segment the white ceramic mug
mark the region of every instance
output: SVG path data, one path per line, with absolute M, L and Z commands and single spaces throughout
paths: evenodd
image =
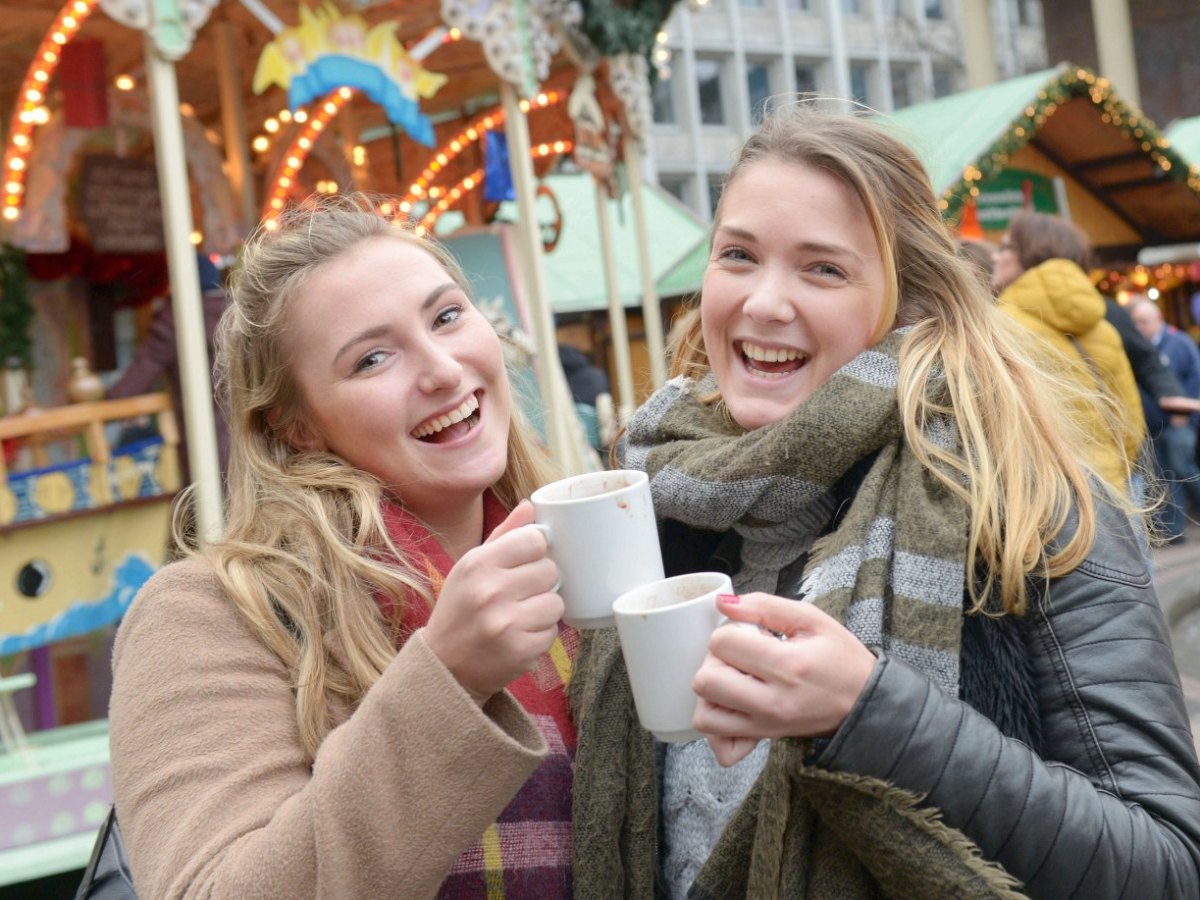
M 692 689 L 692 682 L 705 657 L 711 632 L 728 620 L 716 609 L 717 594 L 733 593 L 729 575 L 715 572 L 702 572 L 676 576 L 640 586 L 622 595 L 613 605 L 613 612 L 640 723 L 660 741 L 673 742 L 699 739 L 704 737 L 691 726 L 697 698 Z
M 565 604 L 564 622 L 577 628 L 612 627 L 612 601 L 631 588 L 663 578 L 664 573 L 648 479 L 645 473 L 628 469 L 587 473 L 563 479 L 536 490 L 531 497 L 537 525 L 548 538 L 549 554 L 561 571 L 558 590 Z

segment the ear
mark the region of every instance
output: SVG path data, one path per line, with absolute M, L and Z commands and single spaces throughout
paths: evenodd
M 286 428 L 280 428 L 279 422 L 282 414 L 279 408 L 275 407 L 270 410 L 267 415 L 267 423 L 279 436 L 283 440 L 295 449 L 302 452 L 320 452 L 327 451 L 328 447 L 321 435 L 300 416 L 294 416 Z

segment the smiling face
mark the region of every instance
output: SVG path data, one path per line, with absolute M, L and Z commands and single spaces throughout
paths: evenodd
M 766 158 L 744 167 L 725 189 L 701 296 L 702 331 L 708 360 L 731 415 L 743 427 L 750 430 L 788 417 L 834 372 L 873 343 L 879 335 L 886 295 L 884 267 L 867 214 L 859 198 L 837 178 L 817 168 Z
M 304 409 L 290 443 L 302 450 L 324 450 L 379 478 L 417 516 L 429 523 L 477 501 L 502 475 L 506 466 L 511 400 L 500 340 L 492 327 L 433 256 L 419 246 L 394 236 L 371 237 L 320 267 L 300 289 L 289 317 L 285 346 Z

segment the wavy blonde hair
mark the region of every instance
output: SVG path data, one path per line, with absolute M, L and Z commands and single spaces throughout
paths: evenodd
M 1069 380 L 1040 368 L 1029 353 L 1030 337 L 995 307 L 985 284 L 959 255 L 956 242 L 945 226 L 927 172 L 912 150 L 881 127 L 856 116 L 826 112 L 814 103 L 800 102 L 771 113 L 743 147 L 725 182 L 726 189 L 749 167 L 766 158 L 821 169 L 845 183 L 860 199 L 877 240 L 885 272 L 885 302 L 876 340 L 894 324 L 913 326 L 900 354 L 898 404 L 908 444 L 927 469 L 970 508 L 969 557 L 978 564 L 979 577 L 967 579 L 974 612 L 989 611 L 988 600 L 998 588 L 1002 611 L 1021 615 L 1029 602 L 1027 576 L 1035 572 L 1051 577 L 1071 571 L 1087 556 L 1096 532 L 1093 480 L 1081 450 L 1087 439 L 1060 411 L 1066 398 L 1077 398 L 1081 404 L 1104 403 Z M 673 352 L 673 373 L 696 377 L 709 369 L 697 309 L 679 326 Z M 923 424 L 938 415 L 953 415 L 962 437 L 958 450 L 940 448 L 925 435 Z M 937 405 L 927 397 L 925 386 L 937 372 L 945 372 L 949 405 Z M 1054 551 L 1047 547 L 1060 534 L 1073 504 L 1079 513 L 1079 528 Z
M 230 600 L 255 633 L 292 673 L 300 737 L 311 757 L 345 709 L 353 709 L 395 656 L 395 636 L 380 614 L 374 595 L 390 596 L 399 610 L 412 591 L 431 599 L 427 575 L 418 561 L 405 559 L 388 536 L 380 511 L 382 485 L 375 477 L 326 452 L 301 452 L 286 439 L 305 414 L 303 400 L 292 377 L 282 339 L 288 327 L 289 315 L 307 282 L 320 268 L 366 240 L 383 236 L 413 244 L 431 254 L 470 297 L 469 282 L 456 262 L 442 246 L 419 237 L 376 213 L 374 200 L 362 194 L 312 200 L 283 214 L 271 229 L 261 225 L 245 246 L 229 283 L 231 303 L 218 328 L 216 373 L 227 404 L 231 439 L 226 522 L 222 538 L 203 550 L 190 550 L 209 559 Z M 507 469 L 492 490 L 510 508 L 552 477 L 549 462 L 531 435 L 530 428 L 516 410 L 509 432 Z

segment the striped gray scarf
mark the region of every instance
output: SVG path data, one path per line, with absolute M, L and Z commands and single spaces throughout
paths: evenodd
M 861 640 L 917 667 L 950 694 L 956 694 L 969 517 L 964 504 L 924 469 L 905 442 L 897 406 L 898 359 L 905 331 L 898 330 L 839 370 L 786 420 L 745 433 L 705 398 L 710 384 L 675 380 L 658 392 L 634 417 L 628 431 L 627 462 L 650 473 L 656 514 L 709 530 L 736 529 L 742 536 L 744 586 L 777 590 L 779 569 L 795 560 L 834 485 L 860 460 L 875 458 L 837 528 L 814 544 L 799 593 L 848 626 Z M 1018 885 L 1002 868 L 983 859 L 973 841 L 943 823 L 936 810 L 921 807 L 920 798 L 879 779 L 822 769 L 809 762 L 809 742 L 786 738 L 772 741 L 765 767 L 711 852 L 687 894 L 693 900 L 731 900 L 748 897 L 806 898 L 940 897 L 1019 898 Z M 648 900 L 659 895 L 659 784 L 653 738 L 638 726 L 615 631 L 586 631 L 568 694 L 579 731 L 574 788 L 574 879 L 576 900 L 602 900 L 615 896 Z M 939 445 L 952 446 L 956 429 L 945 420 L 926 423 Z M 944 381 L 928 384 L 933 400 L 946 402 Z
M 628 428 L 627 464 L 649 473 L 656 515 L 711 531 L 736 530 L 744 540 L 738 590 L 776 592 L 780 570 L 798 557 L 815 529 L 828 519 L 832 487 L 856 462 L 876 453 L 875 460 L 837 530 L 815 545 L 800 594 L 840 621 L 868 646 L 881 649 L 923 672 L 950 696 L 957 696 L 959 651 L 967 546 L 968 515 L 965 505 L 924 469 L 904 440 L 897 404 L 898 353 L 908 329 L 898 330 L 842 367 L 787 419 L 746 433 L 715 404 L 707 401 L 716 386 L 711 376 L 699 382 L 678 378 L 665 385 L 636 413 Z M 927 433 L 938 446 L 953 447 L 957 437 L 953 423 L 941 417 L 926 423 Z M 940 401 L 946 385 L 940 379 L 926 388 Z

